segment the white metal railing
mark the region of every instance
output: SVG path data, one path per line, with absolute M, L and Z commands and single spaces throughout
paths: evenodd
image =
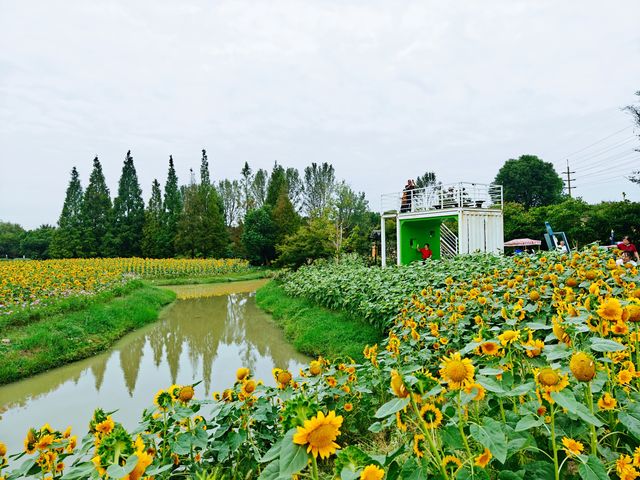
M 502 208 L 503 202 L 503 189 L 502 185 L 459 182 L 446 185 L 436 185 L 418 189 L 404 190 L 400 192 L 381 194 L 381 213 L 408 213 L 435 210 L 466 208 Z
M 453 233 L 444 223 L 440 225 L 440 236 L 441 258 L 450 258 L 455 257 L 458 253 L 458 239 L 457 234 Z

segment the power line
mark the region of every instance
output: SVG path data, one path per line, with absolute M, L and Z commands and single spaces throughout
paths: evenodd
M 615 144 L 607 146 L 593 152 L 575 157 L 571 157 L 574 162 L 580 162 L 593 163 L 593 159 L 599 157 L 599 156 L 608 152 L 619 148 L 630 142 L 638 140 L 632 135 L 624 140 Z
M 583 172 L 602 168 L 607 162 L 616 161 L 627 158 L 631 156 L 638 156 L 638 152 L 635 150 L 630 150 L 621 152 L 605 157 L 598 159 L 598 161 L 589 166 L 579 168 Z
M 629 125 L 597 141 L 590 144 L 583 148 L 566 155 L 564 156 L 566 157 L 570 157 L 576 154 L 588 149 L 595 145 L 616 135 L 628 129 L 633 127 L 633 125 Z
M 615 165 L 603 166 L 599 169 L 594 171 L 589 172 L 584 175 L 580 176 L 580 178 L 587 178 L 596 177 L 605 174 L 610 174 L 612 169 L 619 170 L 625 168 L 631 168 L 638 163 L 637 157 L 623 162 L 616 163 Z M 623 158 L 622 156 L 619 160 Z

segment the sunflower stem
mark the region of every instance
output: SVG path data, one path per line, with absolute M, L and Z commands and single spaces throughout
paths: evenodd
M 636 370 L 640 372 L 640 354 L 639 349 L 638 332 L 638 328 L 639 328 L 637 323 L 635 323 L 634 326 L 635 347 L 636 361 Z
M 432 454 L 438 464 L 439 469 L 441 472 L 445 480 L 449 479 L 445 466 L 443 465 L 442 458 L 437 447 L 436 446 L 432 437 L 430 431 L 421 415 L 415 400 L 414 396 L 410 393 L 411 404 L 414 411 L 419 421 L 419 425 L 424 434 L 424 435 L 428 442 Z
M 559 480 L 559 471 L 558 456 L 558 452 L 556 443 L 555 422 L 555 409 L 553 404 L 550 405 L 551 415 L 551 437 L 553 454 L 554 468 L 554 472 L 555 480 Z
M 594 425 L 590 423 L 591 450 L 592 455 L 597 456 L 597 438 L 596 429 Z M 587 382 L 586 393 L 587 404 L 590 410 L 591 414 L 595 416 L 594 407 L 593 396 L 591 386 L 591 382 Z
M 461 390 L 458 395 L 458 399 L 457 403 L 458 409 L 458 428 L 464 444 L 470 460 L 471 473 L 474 475 L 474 466 L 472 461 L 473 457 L 468 443 L 467 438 L 464 432 L 463 420 L 463 412 L 461 398 Z M 502 406 L 502 402 L 500 405 Z M 503 415 L 504 417 L 504 410 Z
M 313 454 L 312 457 L 312 479 L 314 480 L 318 480 L 318 469 L 316 457 Z

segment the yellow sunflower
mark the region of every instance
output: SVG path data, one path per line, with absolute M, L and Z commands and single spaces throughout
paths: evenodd
M 491 460 L 492 459 L 492 455 L 489 449 L 485 448 L 484 452 L 475 458 L 475 465 L 483 468 L 486 467 Z
M 190 401 L 194 396 L 194 390 L 192 386 L 184 386 L 179 390 L 178 397 L 178 398 L 181 402 L 186 403 Z
M 236 375 L 237 381 L 241 381 L 243 380 L 250 375 L 250 369 L 245 367 L 242 367 L 237 370 Z
M 310 365 L 309 370 L 311 374 L 311 375 L 315 376 L 319 375 L 322 371 L 322 366 L 321 362 L 320 362 L 316 360 L 310 362 Z
M 442 464 L 445 469 L 449 467 L 450 468 L 455 468 L 455 469 L 459 468 L 463 465 L 462 464 L 461 460 L 454 456 L 450 455 L 446 455 L 442 460 Z M 451 467 L 448 465 L 452 464 L 452 466 Z
M 443 357 L 439 373 L 443 380 L 448 383 L 449 388 L 454 389 L 460 389 L 464 383 L 473 381 L 474 373 L 475 369 L 470 359 L 461 359 L 460 354 L 456 352 L 448 357 Z
M 409 391 L 407 390 L 405 385 L 400 374 L 396 370 L 392 370 L 391 375 L 391 388 L 393 392 L 397 397 L 401 398 L 405 398 L 409 395 Z
M 361 473 L 360 480 L 382 480 L 385 473 L 383 469 L 374 464 L 370 464 L 365 467 Z
M 423 434 L 414 434 L 413 445 L 413 450 L 417 458 L 422 458 L 426 450 L 425 437 Z
M 540 355 L 545 345 L 543 341 L 531 338 L 528 341 L 522 344 L 526 350 L 526 355 L 530 358 L 536 357 Z
M 509 345 L 515 341 L 520 337 L 520 332 L 516 330 L 506 330 L 506 331 L 498 336 L 498 338 L 503 346 L 505 346 Z
M 481 344 L 481 349 L 483 354 L 488 355 L 495 356 L 500 355 L 500 348 L 498 344 L 494 342 L 490 341 L 488 341 Z
M 610 392 L 605 392 L 603 396 L 599 399 L 597 403 L 600 410 L 612 410 L 616 408 L 617 404 L 617 400 L 611 396 Z
M 582 453 L 584 449 L 584 445 L 580 442 L 565 436 L 562 438 L 562 442 L 565 451 L 568 456 L 576 456 Z
M 437 428 L 441 424 L 443 417 L 442 413 L 439 408 L 432 404 L 426 403 L 420 410 L 420 415 L 424 421 L 426 428 L 431 429 Z
M 317 415 L 305 421 L 303 426 L 298 426 L 293 438 L 293 443 L 301 445 L 307 445 L 307 453 L 311 452 L 315 459 L 319 454 L 321 458 L 327 458 L 341 447 L 334 441 L 340 433 L 340 429 L 344 417 L 335 415 L 335 411 L 330 411 L 326 417 L 322 411 L 318 411 Z
M 609 298 L 600 304 L 597 310 L 598 315 L 602 318 L 606 320 L 613 321 L 618 321 L 622 319 L 623 309 L 618 299 L 613 298 Z
M 596 366 L 594 361 L 590 356 L 583 352 L 577 352 L 572 355 L 569 366 L 570 369 L 576 379 L 581 382 L 589 382 L 595 377 L 596 371 Z
M 535 377 L 535 381 L 542 390 L 542 397 L 550 403 L 555 403 L 551 396 L 551 392 L 558 392 L 564 389 L 568 384 L 568 375 L 562 375 L 550 367 L 547 367 L 540 370 L 534 369 Z

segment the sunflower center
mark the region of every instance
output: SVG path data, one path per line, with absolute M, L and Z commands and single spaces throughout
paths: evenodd
M 554 386 L 558 384 L 560 380 L 559 374 L 550 369 L 544 369 L 539 373 L 538 378 L 539 382 L 545 386 Z
M 459 382 L 463 381 L 466 377 L 467 372 L 464 364 L 462 361 L 454 360 L 447 365 L 446 369 L 448 377 L 455 382 Z
M 334 426 L 329 424 L 325 424 L 318 427 L 308 434 L 308 443 L 312 446 L 318 448 L 323 448 L 331 445 L 331 443 L 335 440 L 336 436 L 336 430 Z

